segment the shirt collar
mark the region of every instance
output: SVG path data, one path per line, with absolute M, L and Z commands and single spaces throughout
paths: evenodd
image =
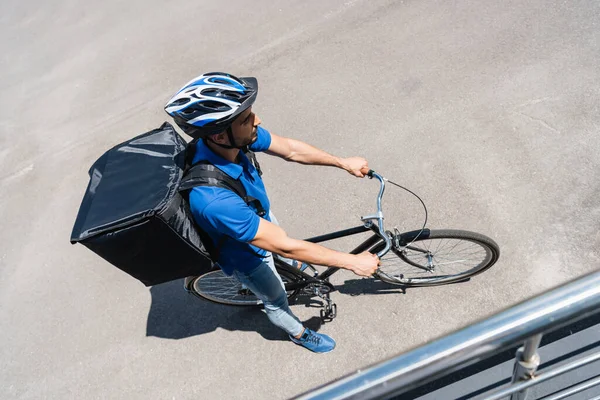
M 214 165 L 233 179 L 239 179 L 243 172 L 243 168 L 247 166 L 249 162 L 246 156 L 240 150 L 239 156 L 240 160 L 240 164 L 234 163 L 227 160 L 213 152 L 202 140 L 198 140 L 196 147 L 196 151 L 193 160 L 193 164 L 205 160 Z

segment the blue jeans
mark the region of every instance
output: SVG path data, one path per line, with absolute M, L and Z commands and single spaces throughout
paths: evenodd
M 268 252 L 268 255 L 259 266 L 248 273 L 234 270 L 233 274 L 243 285 L 249 289 L 263 302 L 266 313 L 272 323 L 285 331 L 290 335 L 297 336 L 303 332 L 304 328 L 302 324 L 296 316 L 290 310 L 284 285 L 279 275 L 276 271 L 272 254 Z

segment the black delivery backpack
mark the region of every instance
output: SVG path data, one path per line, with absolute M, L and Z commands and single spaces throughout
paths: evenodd
M 215 267 L 203 240 L 201 231 L 197 229 L 187 203 L 178 190 L 186 167 L 186 142 L 166 121 L 160 128 L 150 131 L 116 146 L 105 153 L 93 164 L 89 171 L 90 181 L 80 207 L 71 236 L 71 243 L 81 243 L 110 263 L 149 286 L 189 276 L 201 275 Z

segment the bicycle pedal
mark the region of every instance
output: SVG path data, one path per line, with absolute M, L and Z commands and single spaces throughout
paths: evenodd
M 334 302 L 331 307 L 330 313 L 331 315 L 331 319 L 334 319 L 337 315 L 337 306 Z
M 321 318 L 324 322 L 331 321 L 337 316 L 337 306 L 334 302 L 331 306 L 326 306 L 322 309 L 320 311 L 320 316 Z

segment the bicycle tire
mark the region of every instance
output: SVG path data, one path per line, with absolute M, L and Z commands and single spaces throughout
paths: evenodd
M 381 258 L 381 264 L 376 275 L 384 282 L 412 287 L 441 285 L 463 281 L 483 272 L 493 266 L 499 258 L 500 252 L 499 246 L 491 238 L 478 233 L 460 230 L 428 230 L 426 234 L 422 234 L 412 242 L 417 233 L 413 232 L 398 235 L 391 240 L 394 244 L 388 253 Z M 370 253 L 377 253 L 383 249 L 385 245 L 383 239 L 371 248 Z M 474 264 L 465 271 L 451 274 L 446 272 L 462 265 L 468 266 Z M 458 255 L 458 251 L 462 251 L 462 255 Z M 398 249 L 397 243 L 401 244 Z
M 257 306 L 262 305 L 262 301 L 248 290 L 244 291 L 241 284 L 235 277 L 224 274 L 221 269 L 216 269 L 195 278 L 189 286 L 190 292 L 197 296 L 215 303 L 238 306 Z M 289 272 L 277 268 L 277 271 L 280 275 L 284 283 L 296 281 L 297 277 Z M 288 302 L 297 297 L 299 289 L 287 291 Z M 276 268 L 280 261 L 275 259 Z

